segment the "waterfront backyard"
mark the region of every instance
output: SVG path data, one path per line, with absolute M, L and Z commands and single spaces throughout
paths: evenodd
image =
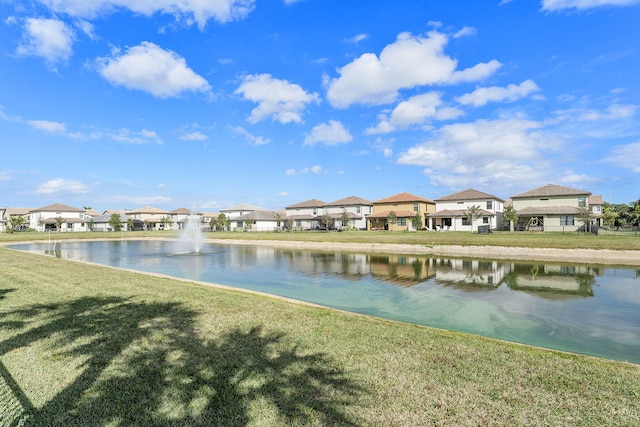
M 14 424 L 26 417 L 34 425 L 426 425 L 633 425 L 640 415 L 640 369 L 637 365 L 545 350 L 465 334 L 399 323 L 194 283 L 36 255 L 0 248 L 0 409 L 0 418 Z M 306 239 L 352 239 L 349 233 L 298 233 Z M 366 233 L 359 235 L 399 236 L 403 233 Z M 263 234 L 270 238 L 288 233 Z

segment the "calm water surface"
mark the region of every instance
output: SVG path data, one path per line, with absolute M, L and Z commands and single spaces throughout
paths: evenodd
M 640 269 L 579 265 L 555 264 L 544 262 L 518 262 L 460 259 L 426 256 L 379 255 L 280 249 L 260 246 L 220 245 L 205 244 L 199 254 L 177 254 L 174 241 L 133 241 L 38 243 L 11 246 L 16 249 L 41 251 L 63 257 L 253 290 L 388 319 L 471 333 L 484 336 L 560 350 L 640 363 Z

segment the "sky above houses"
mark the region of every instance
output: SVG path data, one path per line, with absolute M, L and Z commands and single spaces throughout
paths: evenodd
M 339 0 L 34 0 L 19 2 L 0 0 L 0 145 L 0 207 L 39 207 L 54 203 L 98 209 L 132 209 L 149 205 L 165 209 L 184 207 L 213 211 L 245 202 L 275 209 L 313 198 L 330 202 L 353 195 L 374 201 L 403 191 L 433 200 L 470 187 L 503 198 L 549 183 L 600 193 L 608 203 L 628 203 L 640 198 L 640 0 L 405 0 L 401 1 Z

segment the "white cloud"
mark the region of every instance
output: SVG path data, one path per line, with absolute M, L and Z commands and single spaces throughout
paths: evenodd
M 604 6 L 629 6 L 640 3 L 640 0 L 542 0 L 542 10 L 555 11 L 566 9 L 587 9 Z
M 141 131 L 134 131 L 126 128 L 112 131 L 108 130 L 91 132 L 90 137 L 93 139 L 108 138 L 114 141 L 133 144 L 140 144 L 155 143 L 162 144 L 162 141 L 156 132 L 150 131 L 146 129 L 142 129 Z
M 184 141 L 204 141 L 209 140 L 207 136 L 198 131 L 195 131 L 191 132 L 182 134 L 179 138 Z
M 142 0 L 37 0 L 55 13 L 64 13 L 73 17 L 93 19 L 122 10 L 128 10 L 134 13 L 144 15 L 149 17 L 159 13 L 173 15 L 177 21 L 190 25 L 195 22 L 203 30 L 209 18 L 221 23 L 243 19 L 253 10 L 255 0 L 158 0 L 151 1 Z
M 319 97 L 317 93 L 308 93 L 298 85 L 287 81 L 273 78 L 270 74 L 261 74 L 259 75 L 250 75 L 245 77 L 242 83 L 235 93 L 242 94 L 245 99 L 258 103 L 257 107 L 253 109 L 248 120 L 252 123 L 256 123 L 269 117 L 284 124 L 292 122 L 298 123 L 302 122 L 302 114 L 308 104 L 312 102 L 319 102 Z
M 330 120 L 328 123 L 323 123 L 314 127 L 311 132 L 311 134 L 306 135 L 303 145 L 313 145 L 317 143 L 322 143 L 328 145 L 337 145 L 350 142 L 354 139 L 349 132 L 340 121 Z
M 298 171 L 294 169 L 289 169 L 285 171 L 285 175 L 290 176 L 296 175 L 313 174 L 317 175 L 323 172 L 323 168 L 319 165 L 315 165 L 315 166 L 308 168 L 304 168 Z
M 79 181 L 60 178 L 57 178 L 40 184 L 36 190 L 37 195 L 38 194 L 71 193 L 72 194 L 85 194 L 91 191 L 90 187 Z
M 372 53 L 366 53 L 338 70 L 340 77 L 327 80 L 327 98 L 334 107 L 345 108 L 354 103 L 378 105 L 394 102 L 399 90 L 428 85 L 456 83 L 464 81 L 471 81 L 486 77 L 500 67 L 500 62 L 492 61 L 486 64 L 479 64 L 467 70 L 456 71 L 457 62 L 442 52 L 448 41 L 448 36 L 433 30 L 426 37 L 412 35 L 408 33 L 400 33 L 395 42 L 386 46 L 381 52 L 379 57 Z
M 611 154 L 604 159 L 605 162 L 610 163 L 616 166 L 629 169 L 636 173 L 640 173 L 640 141 L 632 143 L 614 146 L 611 150 Z
M 358 44 L 359 42 L 368 38 L 368 35 L 365 33 L 361 33 L 349 39 L 348 42 L 355 44 Z
M 74 30 L 60 20 L 52 19 L 26 18 L 23 28 L 23 37 L 21 42 L 17 48 L 16 53 L 21 56 L 36 56 L 44 58 L 48 65 L 51 67 L 59 61 L 65 61 L 69 59 L 72 54 L 72 49 L 75 37 Z
M 289 193 L 285 191 L 282 191 L 278 193 L 279 198 L 280 197 L 284 197 L 288 196 Z
M 253 135 L 241 127 L 236 127 L 232 128 L 233 132 L 240 135 L 244 136 L 250 144 L 255 146 L 264 145 L 270 143 L 272 139 Z
M 540 132 L 540 122 L 524 120 L 510 119 L 492 121 L 482 120 L 445 126 L 435 132 L 433 138 L 415 146 L 400 154 L 398 160 L 399 164 L 423 166 L 425 174 L 429 175 L 432 183 L 452 188 L 475 187 L 479 185 L 501 187 L 518 184 L 530 185 L 530 182 L 543 182 L 555 152 L 562 149 L 562 142 Z
M 451 36 L 455 39 L 463 37 L 475 35 L 477 32 L 476 28 L 466 26 Z
M 466 94 L 457 98 L 458 102 L 463 105 L 472 105 L 476 107 L 482 106 L 490 102 L 512 102 L 525 97 L 540 90 L 534 81 L 529 79 L 522 82 L 520 85 L 510 84 L 506 87 L 482 87 L 478 88 L 471 93 Z
M 59 122 L 44 120 L 31 120 L 27 122 L 27 123 L 34 128 L 40 131 L 50 133 L 63 135 L 73 139 L 83 140 L 88 139 L 86 135 L 80 132 L 68 132 L 65 124 Z
M 439 108 L 443 105 L 440 92 L 430 92 L 423 94 L 414 96 L 405 101 L 399 103 L 393 110 L 388 118 L 384 115 L 381 115 L 379 124 L 375 127 L 369 128 L 365 130 L 365 134 L 382 134 L 409 127 L 415 125 L 421 125 L 431 119 L 440 120 L 446 120 L 459 117 L 464 114 L 462 110 L 450 107 L 445 107 Z
M 140 45 L 128 48 L 125 54 L 120 55 L 116 51 L 111 58 L 99 58 L 99 73 L 112 84 L 123 86 L 130 89 L 146 91 L 159 98 L 175 97 L 189 91 L 209 93 L 211 89 L 206 80 L 191 70 L 187 65 L 185 59 L 181 57 L 172 51 L 163 49 L 151 42 L 142 42 Z

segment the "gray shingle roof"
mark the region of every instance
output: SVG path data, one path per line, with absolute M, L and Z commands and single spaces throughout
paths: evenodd
M 566 196 L 581 195 L 588 196 L 592 194 L 587 191 L 552 184 L 548 184 L 513 196 L 510 197 L 513 198 L 547 197 L 558 196 Z
M 468 189 L 455 193 L 454 193 L 434 200 L 437 202 L 449 201 L 464 200 L 469 200 L 490 199 L 497 200 L 502 202 L 505 201 L 493 195 L 486 193 L 473 189 Z

